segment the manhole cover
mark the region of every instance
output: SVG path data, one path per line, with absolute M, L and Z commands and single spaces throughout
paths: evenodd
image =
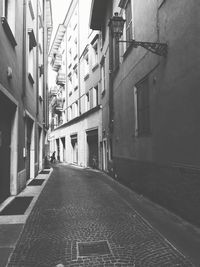
M 98 241 L 96 242 L 82 242 L 78 243 L 78 256 L 96 256 L 101 255 L 110 254 L 110 250 L 107 241 Z

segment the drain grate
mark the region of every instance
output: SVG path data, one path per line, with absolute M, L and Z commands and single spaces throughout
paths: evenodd
M 38 186 L 42 185 L 42 183 L 46 180 L 44 179 L 34 179 L 27 185 L 30 186 Z
M 99 241 L 95 242 L 82 242 L 78 243 L 78 256 L 96 256 L 110 254 L 110 250 L 107 241 Z
M 39 173 L 41 174 L 49 174 L 51 172 L 49 171 L 44 170 Z
M 13 201 L 6 206 L 0 213 L 0 215 L 20 215 L 24 214 L 26 210 L 30 204 L 33 198 L 34 197 L 16 197 Z

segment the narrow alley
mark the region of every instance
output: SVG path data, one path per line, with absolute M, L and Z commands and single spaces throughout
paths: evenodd
M 156 267 L 165 267 L 180 266 L 185 267 L 194 266 L 190 261 L 177 250 L 155 229 L 133 209 L 112 184 L 112 179 L 100 172 L 87 168 L 64 164 L 57 164 L 54 168 L 31 213 L 28 219 L 8 265 L 8 267 L 21 267 L 90 266 L 116 266 L 145 267 L 149 266 Z
M 108 0 L 0 0 L 1 21 L 0 26 L 0 267 L 179 267 L 200 267 L 200 107 L 199 103 L 200 43 L 200 1 L 176 0 Z

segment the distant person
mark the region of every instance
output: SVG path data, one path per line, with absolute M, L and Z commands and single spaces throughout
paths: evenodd
M 93 155 L 92 162 L 92 166 L 95 170 L 97 167 L 97 159 L 96 155 Z
M 54 151 L 51 156 L 50 158 L 51 158 L 50 162 L 53 163 L 55 163 L 56 158 L 55 155 L 56 151 Z

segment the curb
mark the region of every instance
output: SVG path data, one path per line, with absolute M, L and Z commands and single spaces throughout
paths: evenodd
M 28 181 L 28 185 L 32 180 L 37 179 L 45 179 L 45 180 L 41 186 L 26 186 L 22 192 L 21 192 L 17 195 L 8 199 L 1 208 L 1 210 L 6 206 L 16 197 L 29 196 L 33 196 L 33 198 L 27 209 L 23 215 L 1 215 L 0 218 L 0 258 L 1 258 L 0 267 L 4 267 L 8 266 L 8 264 L 15 248 L 17 243 L 20 238 L 27 220 L 36 203 L 46 184 L 52 173 L 53 169 L 51 168 L 49 173 L 47 174 L 40 174 L 40 173 L 33 179 Z

